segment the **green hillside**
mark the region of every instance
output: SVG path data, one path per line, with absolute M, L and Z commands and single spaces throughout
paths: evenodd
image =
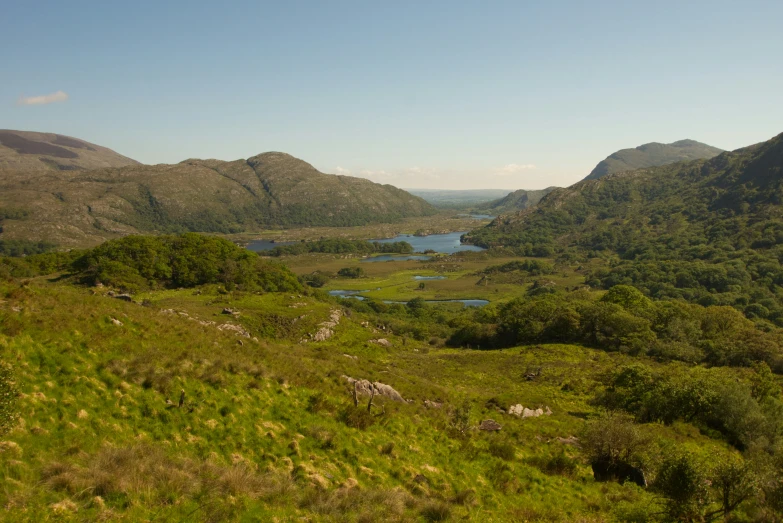
M 138 165 L 89 171 L 18 171 L 0 170 L 0 212 L 4 217 L 0 240 L 44 241 L 64 246 L 85 246 L 128 234 L 182 232 L 186 231 L 228 233 L 255 231 L 266 228 L 288 226 L 346 226 L 397 221 L 407 217 L 432 215 L 435 209 L 423 200 L 389 185 L 376 184 L 365 179 L 322 174 L 309 164 L 284 153 L 265 153 L 248 159 L 229 162 L 214 160 L 189 160 L 173 165 Z
M 632 283 L 652 296 L 682 298 L 704 304 L 732 305 L 744 311 L 749 318 L 783 324 L 781 255 L 783 202 L 783 134 L 767 142 L 721 155 L 716 158 L 615 174 L 596 180 L 586 180 L 568 188 L 552 191 L 535 209 L 501 217 L 485 228 L 470 232 L 468 240 L 484 246 L 502 245 L 529 255 L 581 259 L 600 257 L 611 261 L 610 265 L 592 274 L 587 280 L 593 285 L 608 287 L 618 283 Z
M 776 328 L 765 330 L 721 308 L 649 300 L 631 288 L 618 285 L 608 293 L 570 286 L 582 279 L 580 264 L 548 259 L 516 259 L 488 253 L 457 254 L 436 261 L 368 264 L 364 277 L 341 277 L 331 271 L 361 263 L 342 254 L 306 253 L 279 257 L 290 269 L 215 238 L 188 234 L 180 236 L 126 237 L 87 251 L 1 259 L 0 273 L 0 502 L 9 521 L 459 521 L 626 522 L 703 521 L 728 513 L 736 521 L 775 521 L 780 515 L 781 381 L 769 369 L 780 370 L 781 342 Z M 406 303 L 388 304 L 379 299 L 341 300 L 301 284 L 316 266 L 331 288 L 368 288 L 410 299 Z M 732 347 L 747 358 L 697 365 L 651 347 L 682 346 L 689 335 L 692 351 Z M 446 293 L 489 297 L 494 303 L 482 309 L 423 302 Z M 596 479 L 593 469 L 601 463 L 635 470 L 636 480 Z M 348 377 L 376 382 L 374 395 L 349 382 Z M 441 274 L 422 289 L 412 275 Z
M 598 164 L 584 180 L 597 179 L 610 174 L 692 160 L 713 158 L 723 152 L 723 150 L 692 140 L 680 140 L 670 144 L 652 143 L 645 144 L 635 148 L 623 149 L 612 154 Z

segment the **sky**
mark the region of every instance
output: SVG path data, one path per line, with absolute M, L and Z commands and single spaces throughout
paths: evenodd
M 307 161 L 323 172 L 359 176 L 405 188 L 476 189 L 531 189 L 569 185 L 585 177 L 599 161 L 616 150 L 655 141 L 667 143 L 687 137 L 729 150 L 756 143 L 783 132 L 783 2 L 775 1 L 485 1 L 358 1 L 212 2 L 186 1 L 80 2 L 3 0 L 0 14 L 0 128 L 60 133 L 93 142 L 145 163 L 174 163 L 189 158 L 240 159 L 268 151 L 283 151 Z

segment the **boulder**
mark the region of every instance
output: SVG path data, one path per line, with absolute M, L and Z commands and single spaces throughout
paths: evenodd
M 430 408 L 441 408 L 443 404 L 440 402 L 438 402 L 424 399 L 424 403 L 425 407 Z
M 133 301 L 132 296 L 128 294 L 117 294 L 112 297 L 124 301 L 131 302 Z
M 485 431 L 498 431 L 502 429 L 501 425 L 495 421 L 491 419 L 486 419 L 481 422 L 478 429 Z
M 383 338 L 381 338 L 379 339 L 370 340 L 369 343 L 380 345 L 384 347 L 390 347 L 392 343 L 388 340 Z
M 373 389 L 376 396 L 382 396 L 393 401 L 401 402 L 405 402 L 404 398 L 392 387 L 386 384 L 379 382 L 372 383 L 368 380 L 363 379 L 358 380 L 348 376 L 342 376 L 346 381 L 355 387 L 358 395 L 369 396 L 373 395 Z

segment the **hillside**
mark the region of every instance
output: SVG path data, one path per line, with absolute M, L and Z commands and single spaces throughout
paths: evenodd
M 542 198 L 557 187 L 550 187 L 540 190 L 517 190 L 497 200 L 480 205 L 478 209 L 490 211 L 498 214 L 503 213 L 526 209 L 539 203 Z
M 188 160 L 172 165 L 135 165 L 86 171 L 0 171 L 0 211 L 4 217 L 0 239 L 9 240 L 46 241 L 65 246 L 91 245 L 110 238 L 141 232 L 182 232 L 186 231 L 232 233 L 284 226 L 347 226 L 396 221 L 407 217 L 428 215 L 435 212 L 434 208 L 423 200 L 389 185 L 381 185 L 359 178 L 323 174 L 307 163 L 285 153 L 269 152 L 238 161 Z
M 681 140 L 668 144 L 656 143 L 656 142 L 645 144 L 635 148 L 623 149 L 612 154 L 598 164 L 584 180 L 598 179 L 609 174 L 637 169 L 664 165 L 684 161 L 712 158 L 723 152 L 723 150 L 692 140 Z
M 288 267 L 263 259 L 223 239 L 196 234 L 125 238 L 85 251 L 0 259 L 0 502 L 9 521 L 311 521 L 626 522 L 717 521 L 709 516 L 730 514 L 732 521 L 780 521 L 783 427 L 780 378 L 783 350 L 779 328 L 762 329 L 726 308 L 649 300 L 624 285 L 605 293 L 570 286 L 580 278 L 576 263 L 458 255 L 425 265 L 407 262 L 376 263 L 358 280 L 333 274 L 331 269 L 362 263 L 341 253 L 283 257 Z M 328 286 L 381 289 L 408 303 L 333 298 L 296 280 L 314 269 L 335 279 Z M 425 302 L 421 296 L 461 288 L 496 301 L 483 309 Z M 695 354 L 708 359 L 709 367 L 674 361 Z M 442 275 L 423 290 L 414 275 Z M 540 275 L 554 283 L 541 294 Z M 729 350 L 737 360 L 717 360 Z M 476 285 L 490 275 L 493 283 Z
M 467 234 L 467 240 L 483 246 L 505 246 L 523 254 L 538 256 L 560 256 L 573 259 L 602 258 L 619 258 L 620 262 L 588 279 L 591 284 L 607 287 L 619 283 L 632 283 L 652 296 L 681 298 L 706 304 L 726 304 L 743 310 L 748 317 L 783 325 L 783 303 L 780 285 L 783 281 L 783 272 L 780 267 L 783 239 L 783 134 L 767 142 L 720 155 L 715 158 L 614 174 L 595 180 L 587 180 L 565 189 L 558 189 L 546 196 L 536 208 L 500 217 L 488 226 Z
M 78 139 L 57 134 L 8 130 L 0 130 L 0 170 L 10 169 L 17 170 L 85 170 L 135 165 L 140 163 L 121 155 L 110 149 Z

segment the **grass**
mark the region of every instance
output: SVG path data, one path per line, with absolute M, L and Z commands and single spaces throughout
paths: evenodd
M 301 343 L 340 306 L 338 300 L 324 301 L 308 295 L 227 293 L 216 287 L 151 292 L 134 297 L 146 306 L 113 299 L 93 290 L 40 280 L 0 284 L 0 354 L 15 367 L 21 420 L 0 446 L 0 503 L 14 520 L 237 521 L 377 521 L 610 521 L 618 499 L 631 508 L 651 502 L 651 494 L 615 484 L 597 484 L 579 451 L 555 439 L 579 434 L 585 419 L 598 414 L 589 402 L 602 373 L 630 357 L 569 345 L 528 346 L 495 351 L 436 348 L 386 332 L 390 347 L 368 343 L 379 335 L 364 323 L 374 318 L 357 313 L 342 317 L 329 340 Z M 368 414 L 363 401 L 355 408 L 344 375 L 380 381 L 394 387 L 409 403 L 386 402 Z M 417 284 L 410 276 L 440 273 L 437 269 L 369 263 L 367 281 L 334 280 L 332 286 L 387 281 L 385 290 Z M 461 295 L 484 260 L 448 261 L 447 280 L 425 282 L 433 294 Z M 653 427 L 661 441 L 697 448 L 704 453 L 727 452 L 726 446 L 685 425 Z M 549 406 L 554 414 L 523 420 L 498 411 L 518 403 L 530 408 Z M 463 435 L 448 430 L 458 405 L 466 405 L 469 428 Z M 488 417 L 502 424 L 500 433 L 485 433 L 474 428 Z M 224 322 L 244 326 L 251 338 L 216 328 Z M 292 264 L 297 271 L 306 271 L 311 260 L 305 255 Z M 542 369 L 536 380 L 523 379 L 532 367 Z M 443 402 L 442 408 L 426 408 L 423 400 Z M 238 317 L 221 313 L 225 307 L 240 311 Z M 177 407 L 181 389 L 185 392 L 183 407 Z M 497 293 L 507 298 L 515 294 L 506 289 Z

